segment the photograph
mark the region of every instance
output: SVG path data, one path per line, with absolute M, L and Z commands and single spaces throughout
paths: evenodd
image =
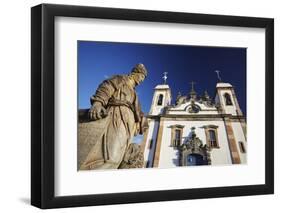
M 40 4 L 31 8 L 31 189 L 31 204 L 42 209 L 134 203 L 184 200 L 274 194 L 274 19 L 244 14 L 236 15 L 208 12 L 202 13 L 192 12 L 88 6 L 74 5 Z
M 247 47 L 200 46 L 164 44 L 112 42 L 77 40 L 77 77 L 78 81 L 77 126 L 77 167 L 77 171 L 94 170 L 143 168 L 165 168 L 203 166 L 238 166 L 247 164 L 247 99 L 246 95 L 247 57 Z

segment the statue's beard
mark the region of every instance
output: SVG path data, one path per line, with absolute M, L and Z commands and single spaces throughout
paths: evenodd
M 134 82 L 135 86 L 139 85 L 139 84 L 144 80 L 140 78 L 133 75 L 128 76 L 130 77 L 130 80 Z
M 135 84 L 138 85 L 144 81 L 141 79 L 137 79 L 136 81 L 135 79 Z
M 129 80 L 129 84 L 133 87 L 135 87 L 137 84 L 136 80 L 131 76 L 129 76 L 130 82 Z
M 141 82 L 142 81 L 135 80 L 135 82 L 136 86 L 140 84 Z

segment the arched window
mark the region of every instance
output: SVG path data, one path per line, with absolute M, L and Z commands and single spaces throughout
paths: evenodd
M 160 106 L 163 104 L 163 94 L 160 94 L 158 98 L 157 105 Z
M 175 131 L 175 135 L 174 146 L 176 146 L 176 147 L 180 145 L 181 139 L 181 130 L 180 129 L 176 129 Z
M 172 125 L 171 127 L 170 125 L 171 131 L 171 141 L 170 146 L 175 148 L 175 149 L 179 147 L 181 145 L 182 139 L 183 130 L 184 126 L 180 125 Z
M 239 143 L 240 152 L 242 153 L 246 153 L 246 150 L 243 142 L 241 141 L 237 142 Z
M 210 147 L 215 148 L 213 147 L 218 147 L 217 139 L 216 135 L 216 131 L 212 129 L 210 130 L 208 130 L 209 136 L 209 143 Z
M 206 125 L 208 126 L 204 126 L 206 138 L 206 142 L 208 146 L 208 147 L 213 148 L 220 148 L 218 138 L 218 126 L 214 125 Z
M 225 104 L 228 105 L 232 105 L 232 103 L 230 95 L 227 93 L 225 93 L 224 96 L 225 100 Z

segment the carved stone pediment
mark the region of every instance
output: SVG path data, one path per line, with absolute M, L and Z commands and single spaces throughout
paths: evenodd
M 183 129 L 185 127 L 182 125 L 176 124 L 174 125 L 170 125 L 169 128 L 179 128 Z
M 200 106 L 196 104 L 194 99 L 192 99 L 191 98 L 190 103 L 191 104 L 187 105 L 186 110 L 190 113 L 197 113 L 201 110 Z
M 191 113 L 198 113 L 200 111 L 200 107 L 199 106 L 195 104 L 191 104 L 187 109 L 188 112 Z

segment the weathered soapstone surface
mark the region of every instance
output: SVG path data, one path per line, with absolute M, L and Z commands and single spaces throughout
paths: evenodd
M 98 121 L 90 121 L 88 117 L 88 109 L 83 109 L 85 110 L 79 110 L 79 114 L 78 133 L 78 145 L 77 154 L 78 158 L 77 163 L 77 168 L 79 171 L 82 164 L 85 160 L 90 151 L 95 144 L 97 140 L 94 140 L 99 136 L 98 133 L 102 125 L 101 124 L 102 120 Z M 126 152 L 123 160 L 118 169 L 140 168 L 142 168 L 144 164 L 143 152 L 141 150 L 140 145 L 133 143 L 131 143 L 128 148 Z
M 78 133 L 78 138 L 77 157 L 78 155 L 77 165 L 78 171 L 85 160 L 89 152 L 96 142 L 96 140 L 94 140 L 97 136 L 97 131 L 94 131 L 100 126 L 96 124 L 98 123 L 96 122 L 91 122 L 88 118 L 87 113 L 88 115 L 88 109 L 86 110 L 79 110 L 79 114 Z
M 126 152 L 122 162 L 121 163 L 119 167 L 119 169 L 139 168 L 142 168 L 144 164 L 144 160 L 143 153 L 141 150 L 141 146 L 137 144 L 133 143 L 131 143 L 128 148 Z

